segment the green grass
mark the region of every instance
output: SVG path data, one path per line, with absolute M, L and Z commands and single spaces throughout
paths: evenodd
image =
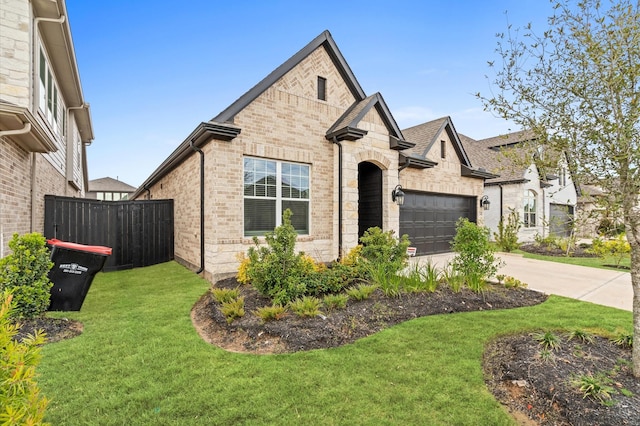
M 344 347 L 281 355 L 254 355 L 229 353 L 202 341 L 192 326 L 189 313 L 196 300 L 207 291 L 209 284 L 175 262 L 145 268 L 97 274 L 81 312 L 54 314 L 82 321 L 85 327 L 82 336 L 44 346 L 38 381 L 44 394 L 52 400 L 45 419 L 55 425 L 171 425 L 284 424 L 361 425 L 423 424 L 434 425 L 469 424 L 513 425 L 514 421 L 489 392 L 483 382 L 482 357 L 484 345 L 496 336 L 518 332 L 553 328 L 596 330 L 612 333 L 620 328 L 631 331 L 632 318 L 629 312 L 554 296 L 542 305 L 526 308 L 432 316 L 409 321 Z
M 514 253 L 523 254 L 525 258 L 550 261 L 561 263 L 606 269 L 615 270 L 622 272 L 627 272 L 628 269 L 615 268 L 616 260 L 612 257 L 603 258 L 595 257 L 591 258 L 587 257 L 548 256 L 529 253 L 517 249 Z M 630 257 L 626 256 L 620 263 L 620 266 L 628 268 L 630 265 Z

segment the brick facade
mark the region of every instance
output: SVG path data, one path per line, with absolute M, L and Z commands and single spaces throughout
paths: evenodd
M 460 161 L 445 131 L 442 137 L 447 139 L 449 156 L 435 168 L 426 170 L 405 169 L 399 174 L 399 153 L 391 145 L 391 137 L 403 138 L 380 95 L 366 97 L 350 74 L 338 52 L 333 49 L 332 39 L 303 50 L 282 66 L 287 69 L 273 79 L 265 79 L 219 116 L 240 133 L 227 140 L 215 136 L 199 146 L 205 157 L 205 216 L 204 257 L 205 277 L 213 281 L 236 273 L 238 265 L 238 255 L 253 245 L 252 239 L 244 236 L 244 158 L 249 157 L 310 165 L 310 233 L 298 236 L 296 248 L 321 261 L 330 261 L 340 257 L 339 236 L 342 232 L 342 251 L 347 251 L 358 244 L 359 222 L 359 163 L 372 163 L 382 171 L 382 229 L 399 232 L 400 207 L 391 201 L 391 191 L 400 183 L 407 189 L 460 195 L 477 196 L 482 193 L 482 180 L 462 177 Z M 188 138 L 142 186 L 133 198 L 175 199 L 175 256 L 177 260 L 195 269 L 200 263 L 200 155 L 189 146 L 193 140 Z M 317 84 L 318 76 L 326 80 L 326 99 L 318 99 Z M 340 209 L 340 192 L 342 196 L 342 224 L 339 223 Z M 343 150 L 340 164 L 338 143 Z M 342 171 L 342 188 L 337 184 Z M 343 137 L 341 131 L 354 132 Z M 332 139 L 334 134 L 341 135 L 341 139 Z

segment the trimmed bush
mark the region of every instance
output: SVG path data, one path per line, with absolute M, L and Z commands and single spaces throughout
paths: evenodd
M 50 303 L 50 290 L 53 285 L 47 276 L 54 263 L 50 261 L 50 252 L 46 245 L 46 239 L 39 233 L 31 233 L 20 236 L 16 233 L 8 244 L 13 253 L 0 260 L 0 292 L 9 291 L 13 296 L 14 308 L 11 313 L 16 317 L 28 319 L 40 316 L 46 311 Z

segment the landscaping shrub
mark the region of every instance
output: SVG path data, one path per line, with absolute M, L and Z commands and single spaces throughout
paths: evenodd
M 48 277 L 48 273 L 54 263 L 50 261 L 50 253 L 46 245 L 46 240 L 41 234 L 35 233 L 20 235 L 14 234 L 12 239 L 8 244 L 13 253 L 0 260 L 0 292 L 9 291 L 13 296 L 14 308 L 11 313 L 17 318 L 24 318 L 28 319 L 40 316 L 46 311 L 50 303 L 50 290 L 53 285 Z
M 615 266 L 619 267 L 621 261 L 630 254 L 631 250 L 630 244 L 626 240 L 624 234 L 619 234 L 615 239 L 607 240 L 605 241 L 599 238 L 594 238 L 591 251 L 603 259 L 610 255 L 616 261 Z
M 519 247 L 518 240 L 518 235 L 521 225 L 518 213 L 513 209 L 511 209 L 507 217 L 501 216 L 498 226 L 498 232 L 494 234 L 494 238 L 501 251 L 510 252 L 514 251 Z
M 289 303 L 289 308 L 297 315 L 303 317 L 313 317 L 321 314 L 320 308 L 322 301 L 315 297 L 308 296 L 304 296 L 293 301 Z
M 313 272 L 306 276 L 305 286 L 306 288 L 306 294 L 310 295 L 319 296 L 326 294 L 337 293 L 359 281 L 365 280 L 367 274 L 362 272 L 362 268 L 355 266 L 350 266 L 340 263 L 334 263 L 328 268 Z
M 373 227 L 368 229 L 360 239 L 362 244 L 361 257 L 374 266 L 382 265 L 387 269 L 388 273 L 396 273 L 404 268 L 407 264 L 408 259 L 407 250 L 410 244 L 407 235 L 403 235 L 400 239 L 395 238 L 393 231 L 383 232 L 379 227 Z
M 406 291 L 411 292 L 434 292 L 437 288 L 441 280 L 442 274 L 438 268 L 430 262 L 422 265 L 417 262 L 409 268 L 403 279 L 403 286 Z
M 347 295 L 351 298 L 355 300 L 360 301 L 368 299 L 373 293 L 377 289 L 377 285 L 371 285 L 361 284 L 356 287 L 349 288 L 347 291 Z
M 249 263 L 246 268 L 246 276 L 253 286 L 262 294 L 271 297 L 274 303 L 284 305 L 296 298 L 306 293 L 305 279 L 312 272 L 313 268 L 304 258 L 304 253 L 294 253 L 295 242 L 297 234 L 291 222 L 292 211 L 287 208 L 283 214 L 283 223 L 265 236 L 266 246 L 260 246 L 257 237 L 252 238 L 256 246 L 250 248 L 248 252 Z
M 278 320 L 282 319 L 286 314 L 287 308 L 280 305 L 274 305 L 270 306 L 266 306 L 258 308 L 254 311 L 254 314 L 259 317 L 262 321 L 264 323 L 269 321 Z
M 345 308 L 349 298 L 347 294 L 331 294 L 327 295 L 323 298 L 323 302 L 326 307 L 331 310 L 337 309 L 341 309 Z
M 245 315 L 244 304 L 244 297 L 239 297 L 230 301 L 226 301 L 221 303 L 221 311 L 225 317 L 227 321 L 230 325 L 236 318 L 240 318 Z
M 494 257 L 494 250 L 489 241 L 489 231 L 486 227 L 481 227 L 471 222 L 466 218 L 460 218 L 456 225 L 456 234 L 452 245 L 452 249 L 456 254 L 451 263 L 452 268 L 463 276 L 467 284 L 471 284 L 472 289 L 478 291 L 485 287 L 480 283 L 495 275 L 499 265 L 499 260 Z
M 48 401 L 45 397 L 41 395 L 35 379 L 35 370 L 40 360 L 40 347 L 45 341 L 45 335 L 39 332 L 18 342 L 14 338 L 18 332 L 18 326 L 11 320 L 12 314 L 12 295 L 6 291 L 0 295 L 0 425 L 43 425 L 42 421 Z

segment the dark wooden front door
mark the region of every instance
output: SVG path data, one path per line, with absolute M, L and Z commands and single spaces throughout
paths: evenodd
M 382 170 L 373 163 L 363 162 L 358 165 L 358 192 L 359 196 L 358 205 L 358 224 L 359 230 L 358 236 L 361 237 L 368 228 L 377 226 L 382 229 Z

